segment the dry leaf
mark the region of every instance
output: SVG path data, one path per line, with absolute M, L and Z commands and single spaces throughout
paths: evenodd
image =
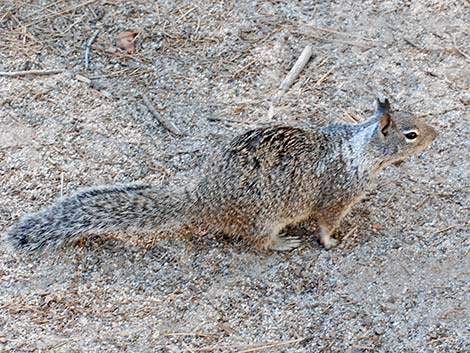
M 129 55 L 135 53 L 135 38 L 137 34 L 137 32 L 133 31 L 125 31 L 127 32 L 122 32 L 117 35 L 116 38 L 116 43 L 117 47 L 121 49 L 126 51 Z

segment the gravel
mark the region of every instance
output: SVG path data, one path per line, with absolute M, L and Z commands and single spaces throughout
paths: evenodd
M 188 183 L 197 175 L 200 165 L 217 145 L 249 127 L 274 122 L 315 125 L 363 119 L 371 111 L 374 97 L 389 97 L 395 108 L 416 112 L 438 129 L 440 136 L 430 149 L 398 166 L 386 168 L 366 199 L 354 207 L 335 236 L 345 241 L 335 250 L 326 251 L 307 233 L 303 247 L 289 253 L 257 252 L 249 243 L 214 234 L 186 234 L 175 231 L 175 236 L 116 234 L 87 239 L 62 251 L 28 256 L 15 253 L 5 243 L 0 246 L 0 351 L 11 352 L 258 352 L 470 352 L 470 90 L 470 4 L 466 1 L 343 1 L 339 2 L 243 1 L 238 2 L 172 1 L 32 1 L 25 4 L 7 0 L 0 3 L 0 71 L 66 69 L 64 73 L 46 76 L 0 77 L 0 234 L 23 213 L 31 212 L 81 187 L 109 183 Z M 276 90 L 307 43 L 313 46 L 314 56 L 287 94 L 275 100 Z M 183 131 L 185 136 L 173 136 L 141 105 L 142 95 L 147 94 L 160 114 Z M 115 47 L 116 34 L 136 30 L 136 54 L 126 54 Z M 89 69 L 85 70 L 85 45 L 98 29 L 99 33 L 91 46 Z

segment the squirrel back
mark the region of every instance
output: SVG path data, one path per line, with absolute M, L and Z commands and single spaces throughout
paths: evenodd
M 377 101 L 375 113 L 367 120 L 357 125 L 332 125 L 317 129 L 286 126 L 276 126 L 254 129 L 239 135 L 209 159 L 194 188 L 187 190 L 173 190 L 169 188 L 126 185 L 120 186 L 103 186 L 86 189 L 59 201 L 54 205 L 24 217 L 8 231 L 8 237 L 15 247 L 31 251 L 58 246 L 87 234 L 92 234 L 128 230 L 148 230 L 185 224 L 243 237 L 255 243 L 259 249 L 289 250 L 300 245 L 300 239 L 282 233 L 288 225 L 315 222 L 320 226 L 319 240 L 327 249 L 337 244 L 330 236 L 350 207 L 359 201 L 378 172 L 391 163 L 405 159 L 430 145 L 438 134 L 432 127 L 408 113 L 392 112 L 388 101 Z

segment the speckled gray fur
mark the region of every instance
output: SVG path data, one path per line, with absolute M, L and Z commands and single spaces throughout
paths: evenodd
M 102 186 L 85 189 L 60 200 L 53 205 L 36 213 L 26 215 L 10 228 L 7 237 L 16 248 L 31 251 L 54 248 L 88 234 L 106 233 L 115 231 L 160 229 L 186 225 L 225 233 L 250 240 L 260 249 L 289 250 L 300 245 L 300 239 L 282 234 L 284 227 L 302 222 L 317 221 L 320 227 L 319 240 L 327 249 L 337 244 L 330 236 L 350 207 L 359 201 L 377 173 L 388 164 L 401 160 L 420 151 L 431 143 L 438 136 L 433 128 L 408 113 L 391 112 L 387 99 L 384 103 L 378 101 L 374 115 L 360 125 L 332 125 L 318 129 L 278 126 L 255 129 L 238 136 L 210 159 L 194 187 L 183 189 L 129 185 Z M 411 131 L 418 136 L 412 139 L 405 137 Z

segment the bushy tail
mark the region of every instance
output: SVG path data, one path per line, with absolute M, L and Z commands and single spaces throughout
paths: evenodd
M 17 224 L 13 225 L 7 232 L 7 238 L 16 248 L 31 252 L 48 248 L 56 248 L 65 243 L 76 240 L 87 234 L 95 234 L 134 229 L 140 230 L 153 229 L 170 221 L 179 221 L 184 222 L 188 214 L 188 200 L 183 192 L 173 191 L 146 186 L 126 185 L 121 186 L 112 185 L 87 188 L 60 200 L 52 206 L 43 209 L 36 213 L 28 214 L 22 217 Z

